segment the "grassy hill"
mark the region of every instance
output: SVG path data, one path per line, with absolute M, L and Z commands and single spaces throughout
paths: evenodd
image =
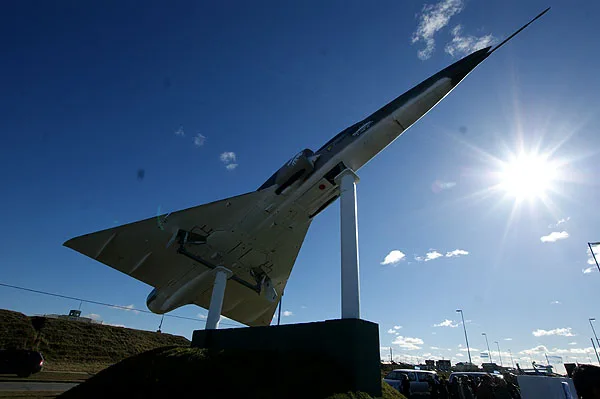
M 146 352 L 130 358 L 100 372 L 83 383 L 62 395 L 61 398 L 108 398 L 112 397 L 145 398 L 191 397 L 206 398 L 228 397 L 237 398 L 312 398 L 347 399 L 368 399 L 372 397 L 364 393 L 344 393 L 344 367 L 331 358 L 302 352 L 288 354 L 272 351 L 217 350 L 213 351 L 195 348 L 182 348 L 162 348 Z M 382 387 L 383 398 L 390 399 L 405 398 L 385 383 Z
M 93 324 L 35 316 L 30 317 L 20 313 L 6 310 L 0 310 L 0 348 L 20 348 L 35 349 L 42 352 L 46 360 L 46 370 L 77 370 L 94 372 L 134 355 L 157 348 L 168 346 L 189 346 L 190 342 L 184 337 L 167 334 L 144 331 L 98 324 Z

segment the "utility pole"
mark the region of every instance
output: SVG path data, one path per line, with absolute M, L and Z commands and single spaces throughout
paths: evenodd
M 489 345 L 488 338 L 487 339 L 487 335 L 484 331 L 482 334 L 484 337 L 485 335 L 486 344 L 488 351 L 489 362 L 492 363 L 493 363 L 491 352 Z
M 390 347 L 390 363 L 394 362 L 393 361 L 393 354 L 392 347 Z
M 468 340 L 467 332 L 466 327 L 464 320 L 464 317 L 462 309 L 458 309 L 455 311 L 461 314 L 464 332 L 467 348 L 469 360 L 469 364 L 472 364 L 471 356 L 470 351 Z
M 508 351 L 510 355 L 512 367 L 514 370 L 515 366 L 511 350 L 509 348 Z

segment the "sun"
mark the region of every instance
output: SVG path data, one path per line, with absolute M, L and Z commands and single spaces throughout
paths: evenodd
M 549 191 L 553 189 L 553 184 L 557 179 L 558 175 L 556 166 L 548 160 L 548 156 L 532 153 L 523 153 L 513 157 L 507 162 L 503 162 L 499 174 L 499 183 L 498 188 L 502 190 L 508 195 L 519 201 L 526 199 L 531 200 L 539 198 L 541 199 L 546 198 Z

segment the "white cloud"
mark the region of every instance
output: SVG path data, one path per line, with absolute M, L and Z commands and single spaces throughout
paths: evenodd
M 553 348 L 553 349 L 549 351 L 554 354 L 564 354 L 562 355 L 569 354 L 580 354 L 578 355 L 587 354 L 593 354 L 595 350 L 591 347 L 586 347 L 588 348 L 571 348 L 567 349 Z
M 426 254 L 424 261 L 428 261 L 436 259 L 443 256 L 443 255 L 436 250 L 434 250 L 427 253 Z
M 123 306 L 116 307 L 118 306 L 113 306 L 113 308 L 126 311 L 131 311 L 136 315 L 140 313 L 138 310 L 135 310 L 135 306 L 132 304 Z
M 104 323 L 103 323 L 105 325 L 111 326 L 114 327 L 118 327 L 125 328 L 125 325 L 121 324 Z
M 402 328 L 402 326 L 398 325 L 397 325 L 393 327 L 394 330 L 398 330 Z
M 220 160 L 224 163 L 228 163 L 235 162 L 236 160 L 236 154 L 233 152 L 223 152 L 220 156 Z
M 386 332 L 389 334 L 396 334 L 396 331 L 394 329 L 390 329 Z
M 550 330 L 548 330 L 538 329 L 532 332 L 533 335 L 537 337 L 544 336 L 551 336 L 553 335 L 569 337 L 574 336 L 576 335 L 571 332 L 571 327 L 567 327 L 569 328 L 558 328 Z
M 476 348 L 469 347 L 469 348 L 464 347 L 458 350 L 461 350 L 459 351 L 466 352 L 470 351 L 473 352 L 480 352 L 480 350 Z
M 560 301 L 556 300 L 554 301 L 552 301 L 551 304 L 562 304 Z
M 397 336 L 392 343 L 392 344 L 397 345 L 401 348 L 407 350 L 414 350 L 421 349 L 421 347 L 417 345 L 421 345 L 425 342 L 422 339 L 418 338 L 409 337 Z
M 539 239 L 543 242 L 555 242 L 559 240 L 569 238 L 569 234 L 565 231 L 561 231 L 563 232 L 553 232 L 548 235 L 544 236 L 543 236 Z
M 514 339 L 510 338 L 504 338 L 505 341 L 511 341 Z
M 207 316 L 203 314 L 199 313 L 197 315 L 198 318 L 203 319 L 207 319 Z
M 449 181 L 450 182 L 439 181 L 441 180 L 436 180 L 432 183 L 431 187 L 432 191 L 437 194 L 438 193 L 442 191 L 450 189 L 456 186 L 456 184 L 458 183 Z
M 460 357 L 464 357 L 464 354 L 460 353 L 456 353 L 458 354 L 455 354 L 455 356 Z
M 548 351 L 547 347 L 546 347 L 543 345 L 539 345 L 535 347 L 530 349 L 520 351 L 519 354 L 531 355 L 534 354 L 543 353 L 547 353 Z
M 571 342 L 569 343 L 567 344 L 569 345 L 577 345 L 577 342 Z
M 405 254 L 402 252 L 398 250 L 391 250 L 388 255 L 386 255 L 384 259 L 381 263 L 381 265 L 386 265 L 395 264 L 399 262 L 405 258 Z
M 93 320 L 100 320 L 101 316 L 99 314 L 92 313 L 82 316 L 85 317 L 89 318 Z
M 597 269 L 596 268 L 595 266 L 590 266 L 590 267 L 583 269 L 582 270 L 583 273 L 586 274 L 593 272 L 593 271 Z
M 236 162 L 237 158 L 235 153 L 233 152 L 224 152 L 220 155 L 220 159 L 225 165 L 225 167 L 229 170 L 231 170 L 235 169 L 238 165 Z
M 459 326 L 459 324 L 458 323 L 454 323 L 452 320 L 446 319 L 440 323 L 432 325 L 434 326 L 432 327 L 449 327 L 454 328 Z
M 440 348 L 439 347 L 431 346 L 430 349 L 433 350 L 439 350 Z
M 194 140 L 194 145 L 199 147 L 203 145 L 206 139 L 206 137 L 205 136 L 201 134 L 198 134 L 194 137 L 193 142 Z
M 139 311 L 134 309 L 135 308 L 133 304 L 129 304 L 131 305 L 124 306 L 128 309 L 129 312 L 130 310 L 134 312 L 134 314 L 139 314 Z
M 286 317 L 292 316 L 293 314 L 294 313 L 288 310 L 286 310 L 282 312 L 282 315 Z
M 460 249 L 456 249 L 456 250 L 448 252 L 447 252 L 445 256 L 447 257 L 451 257 L 464 255 L 468 255 L 469 253 L 468 251 Z
M 303 309 L 307 309 L 307 306 L 303 305 L 301 305 L 302 310 Z
M 557 221 L 556 224 L 552 224 L 548 225 L 548 228 L 553 228 L 557 227 L 562 224 L 568 222 L 570 219 L 570 217 L 566 217 L 568 218 L 563 218 Z
M 461 12 L 463 8 L 463 0 L 442 0 L 437 3 L 432 5 L 428 4 L 424 5 L 422 12 L 418 17 L 419 21 L 416 31 L 412 34 L 412 43 L 425 42 L 425 48 L 418 51 L 418 56 L 421 60 L 425 60 L 431 57 L 435 48 L 435 42 L 434 37 L 436 33 L 447 25 L 451 17 Z
M 463 26 L 457 25 L 451 30 L 452 40 L 445 45 L 445 52 L 452 56 L 459 56 L 466 55 L 478 50 L 492 45 L 498 41 L 494 36 L 490 34 L 482 36 L 462 35 Z
M 184 126 L 180 126 L 175 132 L 175 135 L 180 136 L 184 136 L 185 134 L 183 127 Z
M 590 251 L 589 247 L 587 248 L 586 249 L 587 255 L 588 257 L 587 264 L 595 266 L 597 264 L 596 263 Z M 592 244 L 592 248 L 595 256 L 598 258 L 600 257 L 600 245 L 596 245 Z M 590 270 L 588 271 L 584 271 L 584 273 L 588 273 L 592 271 Z
M 545 345 L 540 345 L 533 348 L 524 350 L 518 353 L 520 354 L 531 355 L 546 353 L 549 355 L 586 355 L 593 354 L 595 350 L 591 347 L 583 348 L 570 348 L 566 349 L 560 348 L 556 348 L 548 349 Z M 577 344 L 573 342 L 570 344 Z

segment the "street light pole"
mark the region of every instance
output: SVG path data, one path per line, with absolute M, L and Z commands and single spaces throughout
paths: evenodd
M 501 356 L 500 349 L 498 341 L 495 341 L 495 342 L 497 345 L 499 358 L 500 362 L 500 366 L 503 367 L 503 364 Z
M 510 355 L 512 367 L 513 369 L 515 368 L 514 363 L 514 362 L 511 350 L 509 348 L 508 351 Z
M 463 312 L 461 309 L 457 309 L 456 312 L 460 313 L 461 315 L 463 326 L 466 343 L 468 352 L 469 362 L 471 365 L 472 363 L 470 351 L 468 340 L 467 332 L 466 329 L 466 325 L 465 325 Z
M 591 327 L 597 343 L 599 348 L 600 348 L 600 341 L 599 341 L 594 328 L 592 322 L 593 321 L 595 321 L 595 318 L 589 318 L 589 322 Z
M 484 336 L 485 336 L 486 344 L 488 351 L 488 356 L 491 364 L 492 363 L 493 363 L 491 352 L 489 346 L 488 337 L 487 339 L 487 334 L 485 332 L 481 334 Z

